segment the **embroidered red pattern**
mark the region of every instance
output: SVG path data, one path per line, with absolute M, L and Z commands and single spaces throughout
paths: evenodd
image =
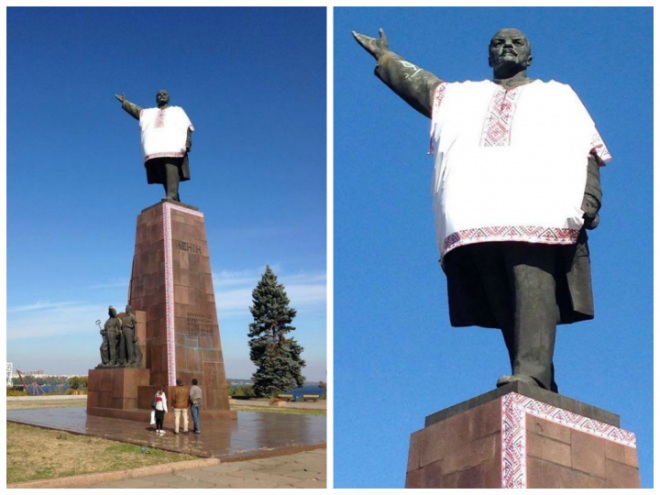
M 517 102 L 522 90 L 522 86 L 511 90 L 506 90 L 503 88 L 498 88 L 492 97 L 482 131 L 480 146 L 486 147 L 497 146 L 509 146 L 511 139 L 511 130 Z
M 164 125 L 165 110 L 164 109 L 160 109 L 157 114 L 154 126 L 156 128 L 162 128 Z
M 165 157 L 174 157 L 178 158 L 183 157 L 185 156 L 185 152 L 158 152 L 160 153 L 156 153 L 145 156 L 144 161 L 145 162 L 151 159 Z
M 168 203 L 163 203 L 163 231 L 164 253 L 165 277 L 165 300 L 166 322 L 166 346 L 168 369 L 168 385 L 173 386 L 176 384 L 176 342 L 175 319 L 174 281 L 173 274 L 172 231 L 171 210 L 183 212 L 203 219 L 204 215 L 200 212 Z
M 446 90 L 446 82 L 442 82 L 435 88 L 434 92 L 431 105 L 430 143 L 428 155 L 432 155 L 434 150 L 434 123 L 433 116 L 438 110 L 441 104 L 445 94 Z
M 460 246 L 482 242 L 520 241 L 525 242 L 547 244 L 573 244 L 577 242 L 579 229 L 559 228 L 549 228 L 537 226 L 500 226 L 498 227 L 489 227 L 469 229 L 456 232 L 445 238 L 442 252 L 443 256 L 452 250 Z
M 611 161 L 612 157 L 602 138 L 598 132 L 596 131 L 592 138 L 591 143 L 591 153 L 599 157 L 601 161 L 606 163 Z
M 512 392 L 501 398 L 501 487 L 506 488 L 528 488 L 526 460 L 528 456 L 526 418 L 529 415 L 590 435 L 603 439 L 608 442 L 636 449 L 636 435 L 632 432 L 604 423 Z

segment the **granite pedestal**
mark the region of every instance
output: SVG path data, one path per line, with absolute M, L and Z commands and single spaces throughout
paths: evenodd
M 405 488 L 640 488 L 640 483 L 635 434 L 619 428 L 619 416 L 590 405 L 534 387 L 513 383 L 427 417 L 425 428 L 412 434 L 410 446 Z
M 130 369 L 104 369 L 90 370 L 88 414 L 107 417 L 148 421 L 153 396 L 161 385 L 165 385 L 168 399 L 172 397 L 172 391 L 178 377 L 189 387 L 194 377 L 203 391 L 203 406 L 200 419 L 237 419 L 236 411 L 230 411 L 207 239 L 203 214 L 195 207 L 167 200 L 163 201 L 144 210 L 138 217 L 135 248 L 129 294 L 129 303 L 138 317 L 138 334 L 143 342 L 144 372 L 138 376 Z M 166 424 L 174 415 L 167 415 Z

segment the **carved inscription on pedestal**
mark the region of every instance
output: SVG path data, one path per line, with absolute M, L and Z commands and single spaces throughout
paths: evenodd
M 213 322 L 212 317 L 203 314 L 188 312 L 187 315 L 187 331 L 188 335 L 192 337 L 200 334 L 207 333 L 212 333 L 212 328 Z
M 193 243 L 191 243 L 184 241 L 175 241 L 175 247 L 180 250 L 193 253 L 194 254 L 200 254 L 203 252 L 202 251 L 201 247 Z

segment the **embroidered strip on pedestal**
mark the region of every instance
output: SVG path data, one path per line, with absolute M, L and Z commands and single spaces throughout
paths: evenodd
M 513 392 L 501 397 L 501 448 L 502 452 L 501 477 L 501 488 L 527 488 L 527 473 L 526 458 L 527 454 L 526 415 L 531 415 L 549 421 L 632 448 L 636 448 L 636 437 L 634 433 L 558 408 Z
M 176 349 L 175 326 L 174 282 L 173 273 L 172 248 L 171 210 L 175 210 L 203 218 L 203 213 L 170 203 L 164 203 L 163 208 L 164 257 L 165 271 L 165 287 L 166 295 L 165 299 L 166 313 L 166 331 L 167 351 L 168 373 L 168 385 L 172 386 L 176 386 Z
M 498 88 L 492 97 L 482 131 L 480 143 L 481 147 L 502 146 L 509 146 L 511 139 L 511 132 L 513 120 L 517 102 L 523 88 L 522 86 L 511 90 L 506 90 L 502 88 Z

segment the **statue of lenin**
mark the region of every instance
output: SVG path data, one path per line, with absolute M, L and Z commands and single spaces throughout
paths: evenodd
M 156 96 L 157 108 L 148 108 L 144 109 L 128 101 L 124 95 L 114 95 L 122 104 L 122 108 L 133 117 L 139 121 L 143 158 L 149 184 L 163 184 L 166 194 L 165 198 L 179 202 L 179 182 L 190 180 L 190 174 L 188 157 L 192 144 L 192 134 L 194 128 L 184 110 L 180 107 L 169 105 L 170 98 L 168 92 L 161 89 Z
M 553 361 L 557 324 L 567 324 L 594 318 L 590 263 L 586 230 L 597 227 L 602 197 L 599 168 L 612 159 L 591 117 L 571 87 L 554 81 L 544 82 L 526 76 L 532 61 L 530 42 L 520 30 L 507 28 L 496 33 L 489 43 L 489 64 L 493 71 L 493 80 L 446 82 L 390 51 L 385 33 L 381 28 L 379 39 L 352 32 L 359 44 L 377 60 L 376 76 L 415 109 L 431 119 L 431 151 L 434 161 L 433 196 L 441 264 L 447 278 L 450 320 L 453 327 L 476 326 L 501 329 L 509 355 L 512 374 L 500 377 L 498 387 L 517 380 L 557 392 Z

